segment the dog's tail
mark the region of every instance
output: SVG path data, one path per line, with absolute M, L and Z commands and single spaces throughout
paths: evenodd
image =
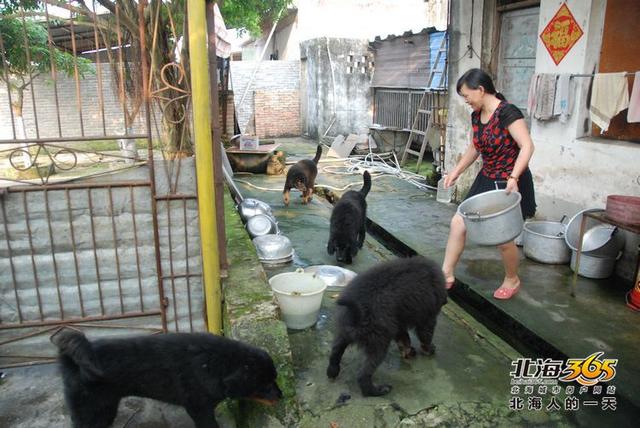
M 368 171 L 365 171 L 363 175 L 363 179 L 364 183 L 362 188 L 360 192 L 365 198 L 369 192 L 371 188 L 371 177 Z
M 78 367 L 83 376 L 90 380 L 95 380 L 103 376 L 102 371 L 97 363 L 94 351 L 92 346 L 83 333 L 77 330 L 68 328 L 62 328 L 52 335 L 50 339 L 53 344 L 57 347 L 61 357 L 65 357 Z
M 317 165 L 322 154 L 322 145 L 318 144 L 317 149 L 315 157 L 313 158 L 313 162 Z

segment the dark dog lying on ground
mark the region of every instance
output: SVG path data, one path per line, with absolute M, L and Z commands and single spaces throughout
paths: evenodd
M 362 248 L 366 234 L 366 213 L 367 205 L 365 199 L 371 187 L 371 176 L 366 170 L 363 175 L 364 184 L 360 191 L 349 191 L 344 194 L 336 204 L 332 212 L 330 222 L 330 235 L 327 247 L 327 251 L 329 255 L 336 253 L 336 258 L 338 262 L 352 263 L 352 257 L 355 257 L 359 248 Z
M 285 205 L 288 205 L 290 201 L 290 189 L 295 188 L 302 192 L 302 196 L 303 204 L 307 204 L 312 199 L 315 183 L 315 179 L 317 175 L 317 165 L 322 153 L 322 146 L 318 145 L 315 157 L 311 160 L 305 159 L 299 161 L 288 170 L 283 191 L 283 198 Z
M 430 356 L 435 350 L 432 340 L 438 313 L 447 300 L 444 277 L 440 267 L 435 263 L 423 257 L 415 257 L 407 259 L 398 259 L 380 264 L 359 275 L 350 282 L 337 300 L 339 307 L 336 335 L 330 357 L 327 373 L 328 378 L 335 378 L 339 375 L 341 358 L 347 346 L 353 343 L 363 350 L 366 356 L 366 360 L 358 375 L 358 383 L 364 396 L 381 396 L 391 391 L 391 385 L 373 385 L 372 375 L 385 358 L 390 342 L 395 339 L 403 357 L 407 359 L 416 355 L 407 330 L 413 327 L 421 343 L 422 350 Z
M 145 397 L 183 406 L 198 427 L 218 427 L 214 413 L 215 406 L 226 398 L 244 398 L 273 402 L 283 396 L 276 383 L 276 370 L 270 356 L 263 350 L 231 339 L 204 333 L 181 333 L 114 339 L 103 339 L 89 342 L 82 332 L 65 328 L 52 335 L 51 340 L 59 349 L 59 362 L 64 383 L 65 397 L 74 427 L 98 428 L 110 426 L 116 417 L 119 401 L 126 396 Z

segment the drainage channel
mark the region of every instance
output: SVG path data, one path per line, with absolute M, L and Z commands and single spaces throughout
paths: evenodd
M 476 292 L 470 287 L 456 279 L 456 286 L 449 291 L 449 297 L 475 319 L 515 349 L 525 357 L 536 358 L 549 358 L 557 360 L 565 360 L 571 357 L 567 355 L 503 311 L 489 302 L 481 295 Z M 410 257 L 419 255 L 414 249 L 407 245 L 381 226 L 367 217 L 367 233 L 387 249 L 399 257 Z M 617 392 L 618 402 L 627 409 L 640 410 L 628 399 Z M 575 383 L 576 387 L 580 385 Z

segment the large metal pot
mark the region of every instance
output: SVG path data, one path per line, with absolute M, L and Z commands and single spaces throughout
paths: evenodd
M 615 226 L 601 223 L 597 221 L 588 218 L 585 228 L 582 245 L 582 253 L 591 256 L 609 258 L 615 258 L 620 250 L 624 247 L 625 241 L 624 234 L 618 233 L 618 229 Z M 580 230 L 583 214 L 589 212 L 601 212 L 604 210 L 598 209 L 587 209 L 579 212 L 571 219 L 567 225 L 565 236 L 565 241 L 571 250 L 577 251 L 579 245 L 580 235 Z
M 602 279 L 610 277 L 614 271 L 616 262 L 622 254 L 620 251 L 615 257 L 602 257 L 594 256 L 589 254 L 581 253 L 580 258 L 580 263 L 578 273 L 581 276 L 596 279 Z M 575 272 L 576 259 L 577 253 L 576 251 L 572 251 L 570 268 Z
M 561 222 L 545 221 L 530 221 L 524 223 L 523 242 L 523 249 L 525 256 L 540 263 L 555 264 L 565 264 L 569 262 L 571 258 L 571 250 L 566 243 L 564 237 L 566 225 Z
M 460 204 L 457 211 L 463 218 L 467 231 L 467 238 L 472 242 L 482 245 L 498 245 L 514 240 L 521 232 L 523 228 L 523 221 L 520 203 L 522 196 L 517 192 L 508 193 L 504 190 L 493 190 L 473 196 Z

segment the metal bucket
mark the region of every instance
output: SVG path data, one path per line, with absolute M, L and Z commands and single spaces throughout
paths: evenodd
M 580 264 L 578 272 L 579 275 L 587 278 L 602 279 L 610 277 L 614 272 L 616 261 L 621 257 L 622 253 L 620 251 L 616 257 L 602 257 L 594 256 L 589 254 L 581 253 L 580 258 Z M 571 259 L 571 269 L 575 272 L 576 257 L 577 252 L 573 249 Z
M 617 228 L 613 225 L 603 224 L 597 221 L 588 218 L 585 227 L 582 246 L 582 253 L 590 256 L 610 258 L 615 258 L 620 250 L 624 247 L 625 241 L 624 235 L 618 232 Z M 587 212 L 601 212 L 604 210 L 598 209 L 587 209 L 577 213 L 568 223 L 565 235 L 565 240 L 570 249 L 577 251 L 579 244 L 580 234 L 580 230 L 583 214 Z
M 480 245 L 500 245 L 514 240 L 521 232 L 523 228 L 523 221 L 520 203 L 522 196 L 517 192 L 508 193 L 504 190 L 493 190 L 476 195 L 462 202 L 459 206 L 457 212 L 463 218 L 467 231 L 467 237 L 470 241 Z
M 523 249 L 525 256 L 540 263 L 553 264 L 565 264 L 569 262 L 571 258 L 571 250 L 566 243 L 564 237 L 566 229 L 566 225 L 561 222 L 545 221 L 531 221 L 524 223 Z

